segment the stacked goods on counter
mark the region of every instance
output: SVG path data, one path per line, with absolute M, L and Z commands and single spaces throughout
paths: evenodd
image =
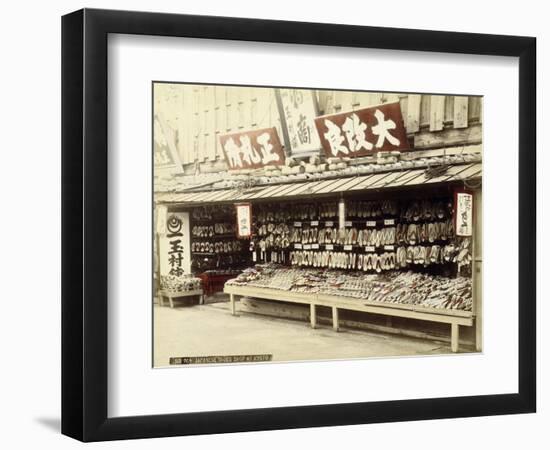
M 189 276 L 164 275 L 160 277 L 160 286 L 162 290 L 173 292 L 184 292 L 195 291 L 201 289 L 201 279 Z
M 191 246 L 192 268 L 194 272 L 203 272 L 209 270 L 221 270 L 232 269 L 249 266 L 252 262 L 250 257 L 248 240 L 238 239 L 236 233 L 236 213 L 234 205 L 217 205 L 215 206 L 206 206 L 195 208 L 191 211 Z
M 246 286 L 275 289 L 293 292 L 323 294 L 346 297 L 372 302 L 412 305 L 425 307 L 471 311 L 472 307 L 472 283 L 469 277 L 450 278 L 441 276 L 417 273 L 411 271 L 403 272 L 394 271 L 381 274 L 367 274 L 338 270 L 316 269 L 301 269 L 289 268 L 275 264 L 262 264 L 245 270 L 237 277 L 228 281 L 226 285 Z

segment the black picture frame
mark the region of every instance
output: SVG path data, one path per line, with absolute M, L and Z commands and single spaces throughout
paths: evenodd
M 529 37 L 430 31 L 252 19 L 84 9 L 62 17 L 62 433 L 83 441 L 92 441 L 342 425 L 536 412 L 536 82 L 536 38 Z M 108 383 L 107 332 L 107 241 L 107 36 L 112 33 L 351 47 L 507 56 L 519 57 L 519 287 L 518 296 L 519 318 L 519 392 L 507 394 L 271 408 L 109 418 L 107 414 Z

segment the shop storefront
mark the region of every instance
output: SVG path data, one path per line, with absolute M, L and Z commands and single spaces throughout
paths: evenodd
M 156 248 L 158 252 L 160 288 L 165 288 L 168 280 L 184 275 L 190 284 L 187 291 L 201 290 L 206 295 L 225 293 L 234 315 L 237 309 L 236 300 L 243 297 L 308 306 L 311 326 L 317 327 L 317 308 L 330 308 L 333 330 L 339 330 L 342 310 L 448 325 L 453 352 L 458 350 L 460 327 L 466 327 L 477 349 L 481 350 L 481 185 L 482 175 L 481 144 L 472 139 L 461 144 L 453 133 L 445 133 L 443 128 L 432 131 L 418 126 L 417 133 L 433 134 L 431 145 L 414 149 L 414 139 L 402 116 L 401 101 L 347 112 L 321 115 L 315 110 L 309 129 L 299 131 L 287 107 L 283 123 L 286 133 L 280 138 L 277 126 L 221 135 L 218 140 L 224 152 L 225 176 L 216 178 L 207 173 L 201 183 L 188 184 L 172 179 L 156 183 Z M 309 142 L 301 155 L 284 149 L 295 147 Z M 170 230 L 180 233 L 177 244 L 170 243 Z

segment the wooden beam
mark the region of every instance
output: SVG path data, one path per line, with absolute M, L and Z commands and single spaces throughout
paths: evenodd
M 351 319 L 341 318 L 339 314 L 339 329 L 345 328 L 372 331 L 433 341 L 446 343 L 450 346 L 450 333 L 444 331 L 437 327 L 437 329 L 424 325 L 419 325 L 413 329 L 407 327 L 403 328 L 399 327 L 388 326 L 387 322 L 384 325 L 370 322 L 371 318 L 358 319 L 360 318 Z M 245 313 L 257 315 L 309 322 L 309 306 L 301 304 L 290 304 L 274 301 L 249 297 L 243 297 L 239 303 L 239 313 Z M 462 348 L 466 347 L 471 351 L 475 350 L 474 336 L 465 336 L 465 332 L 460 334 L 459 344 Z M 332 313 L 329 317 L 318 314 L 317 319 L 318 324 L 332 327 L 333 323 Z M 230 308 L 229 302 L 227 303 L 214 303 L 209 306 L 228 312 Z M 392 316 L 387 316 L 387 320 L 393 322 Z M 426 323 L 432 324 L 435 322 L 428 322 Z
M 353 298 L 330 295 L 282 291 L 275 289 L 244 286 L 227 286 L 223 287 L 225 293 L 287 302 L 331 307 L 335 306 L 340 309 L 369 312 L 371 313 L 446 323 L 453 323 L 468 326 L 473 326 L 473 313 L 468 311 L 452 310 L 424 307 L 416 305 L 397 304 L 380 302 L 359 301 Z
M 482 143 L 482 132 L 481 125 L 476 124 L 462 129 L 456 129 L 452 128 L 443 130 L 438 133 L 433 133 L 428 131 L 419 133 L 414 136 L 414 145 L 416 149 L 420 149 L 439 148 L 447 146 L 473 145 Z

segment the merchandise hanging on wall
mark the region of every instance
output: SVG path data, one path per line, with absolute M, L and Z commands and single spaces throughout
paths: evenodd
M 245 19 L 83 9 L 63 17 L 63 192 L 62 433 L 77 439 L 91 441 L 535 412 L 535 260 L 535 134 L 535 42 L 534 38 Z M 422 51 L 462 55 L 456 63 L 471 83 L 461 85 L 455 73 L 433 61 L 423 66 Z M 500 77 L 476 66 L 490 55 L 515 57 L 520 66 Z M 517 188 L 518 205 L 508 205 L 505 238 L 493 194 Z M 510 113 L 503 117 L 494 99 L 519 84 L 519 98 L 511 96 Z M 218 67 L 232 67 L 231 73 L 208 73 L 202 57 L 218 61 Z M 345 381 L 336 393 L 325 390 L 326 374 Z M 252 72 L 233 63 L 247 57 L 247 66 L 283 69 Z M 519 144 L 499 139 L 502 129 L 519 134 Z M 193 52 L 202 39 L 215 40 L 222 50 L 204 46 Z M 357 73 L 335 70 L 347 61 L 357 65 Z M 251 392 L 227 389 L 245 379 Z M 393 56 L 381 65 L 372 49 Z M 337 58 L 326 47 L 350 50 Z M 395 372 L 407 373 L 407 384 L 395 378 Z M 500 255 L 504 244 L 511 256 L 505 262 Z M 308 44 L 308 58 L 295 56 Z M 141 44 L 124 47 L 136 35 Z M 425 375 L 437 372 L 444 384 Z M 165 49 L 161 36 L 175 41 Z M 410 358 L 436 354 L 439 358 Z

